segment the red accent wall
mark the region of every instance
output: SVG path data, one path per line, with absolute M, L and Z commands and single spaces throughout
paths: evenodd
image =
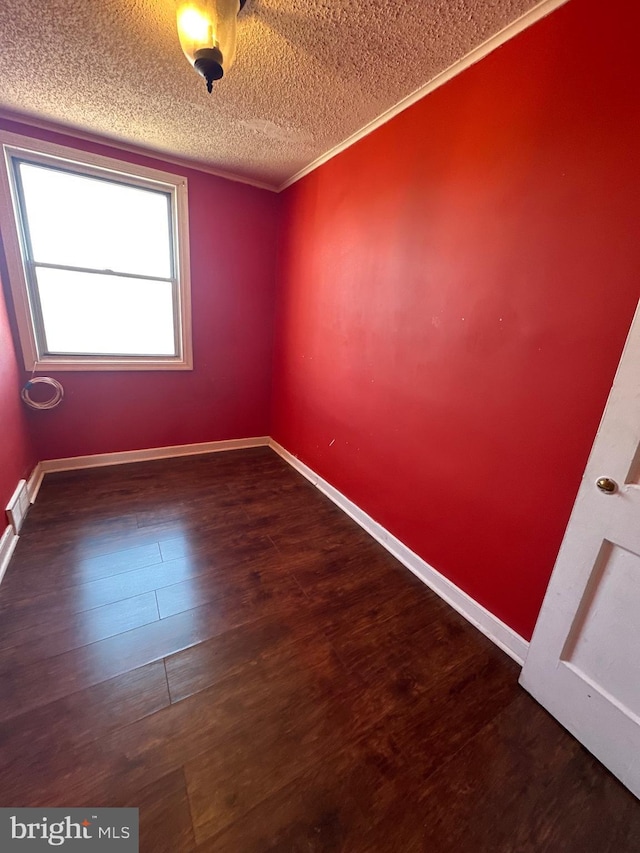
M 640 76 L 631 6 L 622 0 L 573 0 L 289 189 L 284 198 L 272 435 L 456 584 L 525 637 L 530 637 L 640 292 Z
M 264 435 L 269 433 L 278 196 L 270 192 L 164 162 L 2 120 L 2 128 L 188 177 L 194 365 L 193 372 L 51 372 L 64 385 L 65 397 L 59 409 L 27 412 L 38 459 L 45 459 Z
M 27 428 L 24 408 L 20 398 L 21 378 L 14 349 L 10 324 L 1 281 L 0 284 L 0 535 L 4 532 L 5 526 L 4 510 L 20 479 L 28 477 L 37 461 Z

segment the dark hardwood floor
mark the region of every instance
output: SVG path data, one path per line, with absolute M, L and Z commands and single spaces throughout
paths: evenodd
M 137 806 L 141 813 L 141 851 L 240 853 L 330 851 L 373 853 L 427 851 L 595 851 L 640 851 L 640 804 L 517 685 L 518 667 L 267 448 L 47 475 L 0 590 L 0 806 Z

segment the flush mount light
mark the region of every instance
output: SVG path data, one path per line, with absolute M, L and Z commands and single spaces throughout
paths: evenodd
M 196 71 L 206 79 L 208 93 L 212 91 L 213 82 L 222 78 L 229 70 L 235 60 L 237 17 L 247 0 L 177 0 L 177 25 L 180 42 L 185 55 Z

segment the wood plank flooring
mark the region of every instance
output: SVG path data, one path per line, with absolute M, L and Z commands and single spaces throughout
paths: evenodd
M 46 476 L 0 590 L 0 806 L 139 806 L 142 853 L 236 853 L 342 851 L 354 853 L 524 851 L 619 853 L 640 850 L 640 804 L 517 685 L 518 667 L 416 579 L 273 452 L 264 448 Z

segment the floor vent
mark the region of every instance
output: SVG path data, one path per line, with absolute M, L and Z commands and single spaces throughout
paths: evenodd
M 19 533 L 25 517 L 28 511 L 30 504 L 26 480 L 21 480 L 18 485 L 6 508 L 7 518 L 16 535 Z

